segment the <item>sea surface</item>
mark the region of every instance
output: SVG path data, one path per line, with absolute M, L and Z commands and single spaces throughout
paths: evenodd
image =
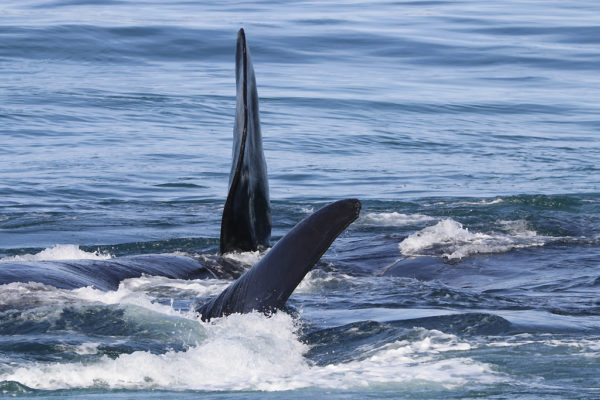
M 102 399 L 355 399 L 374 398 L 439 399 L 600 399 L 600 1 L 313 1 L 3 0 L 0 6 L 0 269 L 3 261 L 103 258 L 152 253 L 217 255 L 220 220 L 228 186 L 235 105 L 234 53 L 237 30 L 244 27 L 256 71 L 273 215 L 273 244 L 303 218 L 332 201 L 353 196 L 363 202 L 361 217 L 340 236 L 290 298 L 288 313 L 234 315 L 204 324 L 190 309 L 224 289 L 231 281 L 218 279 L 188 281 L 146 276 L 122 282 L 118 290 L 105 292 L 89 287 L 69 291 L 37 283 L 13 283 L 0 286 L 0 397 Z M 230 254 L 250 267 L 262 253 Z

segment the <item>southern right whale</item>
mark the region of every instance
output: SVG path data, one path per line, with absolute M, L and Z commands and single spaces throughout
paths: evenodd
M 235 313 L 246 313 L 254 310 L 266 313 L 282 308 L 292 292 L 341 232 L 358 217 L 361 205 L 357 199 L 346 199 L 329 204 L 303 220 L 274 245 L 260 261 L 244 273 L 218 296 L 196 309 L 204 320 Z M 234 128 L 233 158 L 229 184 L 229 190 L 222 217 L 220 240 L 220 252 L 262 250 L 270 245 L 271 217 L 266 164 L 262 147 L 256 80 L 244 32 L 242 28 L 238 34 L 236 50 L 236 116 Z M 240 275 L 235 270 L 226 271 L 229 265 L 221 260 L 206 262 L 206 256 L 191 257 L 161 254 L 129 256 L 106 260 L 80 260 L 32 262 L 10 261 L 0 262 L 0 285 L 15 282 L 37 282 L 65 289 L 92 286 L 104 290 L 115 290 L 122 280 L 147 275 L 156 275 L 182 279 L 226 277 Z

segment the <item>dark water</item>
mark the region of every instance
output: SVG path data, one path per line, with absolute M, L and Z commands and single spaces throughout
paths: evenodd
M 290 314 L 232 316 L 205 325 L 188 309 L 225 288 L 228 280 L 184 281 L 147 277 L 125 281 L 115 292 L 87 288 L 70 291 L 32 283 L 0 285 L 0 395 L 45 398 L 365 398 L 600 398 L 600 51 L 600 6 L 596 2 L 518 1 L 410 1 L 318 4 L 310 2 L 80 1 L 4 1 L 0 9 L 0 258 L 42 260 L 113 257 L 149 253 L 215 254 L 218 250 L 220 216 L 227 190 L 235 103 L 234 48 L 237 29 L 245 27 L 258 80 L 265 151 L 269 171 L 275 241 L 310 212 L 333 200 L 355 196 L 363 201 L 362 216 L 335 243 L 290 299 Z M 232 256 L 252 265 L 261 255 L 248 253 Z

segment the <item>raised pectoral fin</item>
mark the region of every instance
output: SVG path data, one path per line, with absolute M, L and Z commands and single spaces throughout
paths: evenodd
M 262 312 L 270 312 L 282 308 L 293 291 L 338 236 L 349 225 L 359 216 L 361 205 L 357 199 L 346 199 L 325 206 L 299 223 L 286 235 L 256 264 L 217 297 L 197 310 L 202 315 L 202 319 L 206 320 L 234 313 L 246 313 L 255 310 Z

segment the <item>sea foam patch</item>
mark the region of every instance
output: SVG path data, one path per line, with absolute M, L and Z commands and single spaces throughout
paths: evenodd
M 237 252 L 227 253 L 222 256 L 223 258 L 227 259 L 244 264 L 250 265 L 250 266 L 255 264 L 268 252 L 268 248 L 266 251 L 259 251 Z
M 436 218 L 421 214 L 404 214 L 396 212 L 385 212 L 383 213 L 367 213 L 358 220 L 358 223 L 364 225 L 387 226 L 402 226 L 418 224 L 436 220 Z
M 156 304 L 152 300 L 153 293 L 157 291 L 163 292 L 168 289 L 173 289 L 179 291 L 184 291 L 192 297 L 207 297 L 217 295 L 229 285 L 231 281 L 219 279 L 197 280 L 180 280 L 157 276 L 149 276 L 145 275 L 141 277 L 126 279 L 120 283 L 117 291 L 105 291 L 89 287 L 77 288 L 70 292 L 79 299 L 89 302 L 98 302 L 106 304 L 124 304 L 137 305 L 149 308 L 156 308 Z
M 538 235 L 533 231 L 527 230 L 524 223 L 502 221 L 511 233 L 491 233 L 471 232 L 460 223 L 452 219 L 445 219 L 432 226 L 427 227 L 409 236 L 399 243 L 399 251 L 406 256 L 419 256 L 423 255 L 434 256 L 440 256 L 450 259 L 459 259 L 476 254 L 504 252 L 517 248 L 540 246 L 544 245 L 550 238 Z
M 40 307 L 98 303 L 109 305 L 130 305 L 142 307 L 164 314 L 178 314 L 172 307 L 155 302 L 156 296 L 171 291 L 193 298 L 211 297 L 217 295 L 229 285 L 232 281 L 219 279 L 199 280 L 179 280 L 156 276 L 142 276 L 142 277 L 127 279 L 121 282 L 116 291 L 105 291 L 89 287 L 84 287 L 71 290 L 61 289 L 35 282 L 22 283 L 16 282 L 0 286 L 0 311 L 8 309 L 17 309 L 22 310 Z
M 484 199 L 476 201 L 461 201 L 455 204 L 460 205 L 494 205 L 499 204 L 504 202 L 505 201 L 501 198 L 498 198 L 494 199 Z
M 506 378 L 496 373 L 491 365 L 475 361 L 468 357 L 468 351 L 472 348 L 470 344 L 460 340 L 454 335 L 446 334 L 436 330 L 429 330 L 422 328 L 415 328 L 413 338 L 409 340 L 399 340 L 369 351 L 361 356 L 360 360 L 330 365 L 313 370 L 310 379 L 319 387 L 348 389 L 352 388 L 384 385 L 393 387 L 397 385 L 403 388 L 410 386 L 438 386 L 450 388 L 473 382 L 484 384 L 494 384 L 502 381 Z
M 361 279 L 357 277 L 342 273 L 338 271 L 332 272 L 325 271 L 321 269 L 313 269 L 307 274 L 294 291 L 295 294 L 302 294 L 323 292 L 328 293 L 332 290 L 351 287 L 349 286 L 360 285 Z
M 52 306 L 75 303 L 77 298 L 70 290 L 58 289 L 49 285 L 45 285 L 41 283 L 33 282 L 24 283 L 20 282 L 13 282 L 5 285 L 0 285 L 0 311 L 11 309 L 19 309 L 21 310 L 52 305 Z

